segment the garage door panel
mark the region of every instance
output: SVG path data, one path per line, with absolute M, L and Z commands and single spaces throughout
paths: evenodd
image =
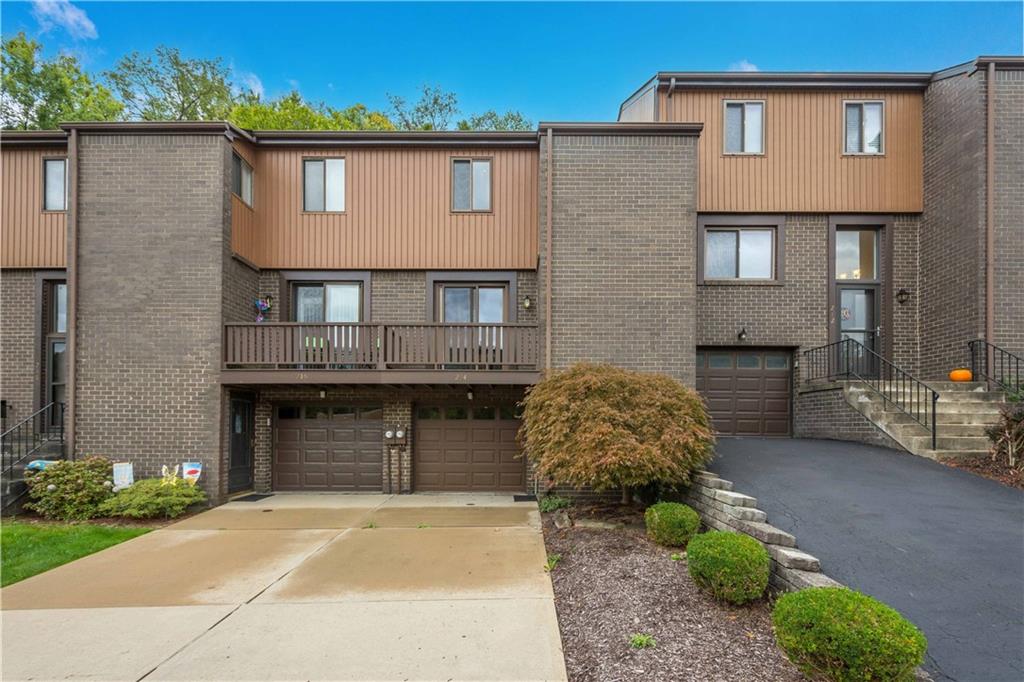
M 379 408 L 362 408 L 342 406 L 319 405 L 306 408 L 283 407 L 278 411 L 309 418 L 280 418 L 275 425 L 272 471 L 274 490 L 326 490 L 378 492 L 382 489 L 383 457 L 382 425 L 379 418 L 364 419 L 364 415 L 380 415 Z
M 705 401 L 715 429 L 722 435 L 759 435 L 786 436 L 790 434 L 791 392 L 791 373 L 788 352 L 772 349 L 757 348 L 731 349 L 705 349 L 698 350 L 697 377 L 696 384 Z M 700 361 L 713 356 L 715 363 Z M 713 368 L 705 365 L 718 364 Z
M 520 458 L 517 437 L 520 425 L 518 420 L 498 417 L 506 417 L 512 414 L 511 410 L 485 404 L 466 407 L 443 407 L 423 406 L 418 409 L 414 437 L 414 486 L 416 490 L 479 491 L 501 491 L 520 492 L 525 489 L 525 462 Z M 442 452 L 440 462 L 435 458 L 438 451 Z

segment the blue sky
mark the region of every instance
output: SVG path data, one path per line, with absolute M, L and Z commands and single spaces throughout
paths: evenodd
M 103 71 L 129 50 L 147 51 L 160 44 L 176 45 L 188 56 L 223 57 L 238 79 L 272 97 L 297 87 L 304 96 L 340 107 L 360 101 L 374 108 L 387 108 L 386 93 L 414 96 L 419 83 L 431 83 L 458 92 L 463 113 L 516 107 L 533 120 L 613 120 L 620 102 L 657 70 L 935 70 L 985 54 L 1021 54 L 1024 49 L 1024 3 L 544 3 L 372 3 L 117 3 L 56 1 L 52 2 L 4 2 L 1 28 L 5 36 L 21 30 L 43 41 L 49 54 L 62 50 L 77 55 L 90 70 Z

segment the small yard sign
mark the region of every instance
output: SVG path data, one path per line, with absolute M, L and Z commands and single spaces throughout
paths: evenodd
M 202 462 L 184 462 L 182 466 L 182 478 L 192 484 L 195 484 L 200 478 L 202 471 Z
M 134 484 L 133 465 L 131 462 L 119 462 L 113 464 L 113 483 L 114 487 L 121 489 L 129 487 Z

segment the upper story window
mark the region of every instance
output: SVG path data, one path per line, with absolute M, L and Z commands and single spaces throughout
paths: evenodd
M 362 285 L 358 283 L 349 282 L 345 283 L 305 283 L 294 286 L 294 299 L 295 321 L 311 323 L 327 322 L 332 323 L 351 323 L 360 322 L 362 318 Z
M 770 280 L 776 277 L 775 268 L 776 230 L 771 228 L 710 227 L 705 230 L 704 270 L 703 275 L 706 280 L 747 279 L 758 280 Z
M 491 212 L 491 159 L 453 159 L 452 166 L 452 211 L 457 212 Z
M 844 105 L 844 119 L 845 139 L 844 150 L 846 154 L 880 155 L 884 153 L 884 112 L 883 101 L 846 101 Z
M 64 211 L 67 207 L 67 160 L 63 158 L 49 158 L 44 160 L 44 210 L 51 211 Z
M 233 154 L 232 161 L 232 173 L 233 193 L 249 206 L 253 206 L 253 169 L 246 161 L 237 154 Z
M 764 101 L 725 101 L 724 150 L 726 154 L 763 154 L 764 114 Z
M 303 210 L 307 212 L 345 212 L 345 158 L 339 158 L 320 159 L 304 159 L 304 193 Z

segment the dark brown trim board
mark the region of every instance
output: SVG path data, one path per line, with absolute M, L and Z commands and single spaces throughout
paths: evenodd
M 447 283 L 455 282 L 481 284 L 504 284 L 507 288 L 506 315 L 508 323 L 517 323 L 518 314 L 518 292 L 517 287 L 518 273 L 514 271 L 426 271 L 426 320 L 435 322 L 437 309 L 435 300 L 437 285 Z
M 830 342 L 838 341 L 838 327 L 836 313 L 837 286 L 835 268 L 836 230 L 843 227 L 873 227 L 878 229 L 879 237 L 877 241 L 879 273 L 877 279 L 862 282 L 869 285 L 876 284 L 879 288 L 879 300 L 875 303 L 881 307 L 879 317 L 882 328 L 882 345 L 879 349 L 880 354 L 888 358 L 892 358 L 893 344 L 893 287 L 892 278 L 894 217 L 890 215 L 854 214 L 849 215 L 835 214 L 829 216 L 827 265 L 828 279 L 828 337 Z M 850 284 L 858 283 L 851 280 Z
M 699 215 L 697 219 L 697 284 L 701 285 L 712 282 L 721 282 L 738 285 L 757 285 L 766 283 L 785 284 L 785 216 L 781 214 L 750 215 L 746 214 L 717 214 L 715 215 Z M 775 228 L 774 257 L 774 276 L 771 280 L 753 279 L 706 280 L 704 275 L 705 267 L 705 240 L 706 232 L 708 227 L 728 227 L 741 228 L 748 227 Z
M 292 316 L 294 288 L 294 283 L 309 283 L 313 282 L 336 283 L 360 283 L 362 287 L 362 321 L 368 321 L 372 319 L 371 297 L 371 273 L 367 270 L 352 271 L 348 270 L 282 270 L 278 272 L 282 279 L 284 292 L 280 314 L 281 320 L 289 320 Z
M 45 300 L 49 294 L 48 288 L 58 282 L 67 282 L 67 274 L 65 270 L 52 269 L 54 270 L 39 270 L 35 272 L 35 298 L 33 352 L 33 367 L 37 375 L 42 365 L 43 357 L 42 353 L 47 336 L 48 322 L 43 319 L 43 311 L 46 307 Z M 43 386 L 43 381 L 33 381 L 33 411 L 43 407 L 41 390 Z M 53 314 L 53 310 L 48 310 L 49 314 Z M 67 295 L 70 299 L 70 289 Z M 68 336 L 65 331 L 65 341 Z

